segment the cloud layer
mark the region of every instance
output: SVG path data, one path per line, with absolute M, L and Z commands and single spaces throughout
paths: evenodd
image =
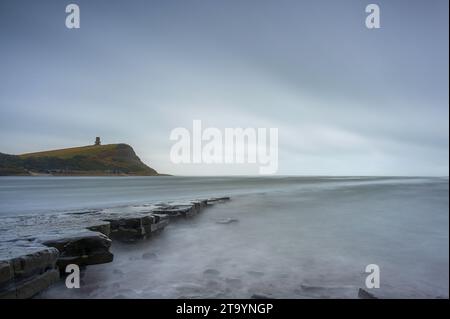
M 0 54 L 0 152 L 16 153 L 88 144 L 100 135 L 105 143 L 125 142 L 131 144 L 144 161 L 161 172 L 186 175 L 256 174 L 257 165 L 175 165 L 170 162 L 170 131 L 176 127 L 191 128 L 193 119 L 201 119 L 205 125 L 222 129 L 229 127 L 277 127 L 279 131 L 279 174 L 328 175 L 448 175 L 448 104 L 448 1 L 377 1 L 381 9 L 381 30 L 365 29 L 365 5 L 359 1 L 202 1 L 198 0 L 138 1 L 79 1 L 81 12 L 81 27 L 78 31 L 65 29 L 65 4 L 58 1 L 31 2 L 6 0 L 0 3 L 0 36 L 2 43 Z

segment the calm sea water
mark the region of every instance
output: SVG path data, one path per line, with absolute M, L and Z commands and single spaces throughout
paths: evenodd
M 147 241 L 127 245 L 114 242 L 112 248 L 115 258 L 113 263 L 88 267 L 83 273 L 82 288 L 67 290 L 62 282 L 41 294 L 41 298 L 223 298 L 248 298 L 255 294 L 278 298 L 355 298 L 359 287 L 365 288 L 365 265 L 376 264 L 380 267 L 381 288 L 372 291 L 376 296 L 388 298 L 433 298 L 449 296 L 449 178 L 283 177 L 260 178 L 240 177 L 94 177 L 1 177 L 0 182 L 0 216 L 20 215 L 104 207 L 177 199 L 188 199 L 220 195 L 232 195 L 232 201 L 209 208 L 194 218 L 171 223 L 160 235 Z M 229 224 L 216 223 L 223 218 L 231 218 L 239 220 Z

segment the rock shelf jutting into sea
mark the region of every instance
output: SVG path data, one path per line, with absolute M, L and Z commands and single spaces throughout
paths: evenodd
M 164 229 L 172 218 L 188 218 L 194 216 L 206 207 L 231 199 L 227 197 L 215 197 L 215 198 L 191 200 L 118 207 L 105 209 L 70 212 L 59 214 L 48 214 L 5 217 L 1 219 L 0 228 L 0 298 L 31 298 L 59 280 L 64 273 L 66 266 L 70 264 L 76 264 L 80 267 L 111 262 L 114 257 L 110 250 L 112 240 L 131 242 L 147 239 Z

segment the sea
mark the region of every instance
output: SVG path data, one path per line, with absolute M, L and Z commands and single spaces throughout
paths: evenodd
M 80 289 L 67 289 L 63 280 L 40 294 L 37 298 L 308 298 L 357 298 L 360 287 L 377 298 L 449 298 L 449 177 L 296 177 L 292 176 L 260 177 L 56 177 L 34 176 L 30 177 L 0 177 L 0 220 L 5 217 L 63 213 L 85 209 L 91 209 L 220 196 L 231 196 L 230 201 L 213 205 L 192 218 L 173 221 L 159 234 L 150 239 L 131 244 L 113 241 L 111 249 L 114 254 L 114 262 L 107 264 L 89 266 L 83 270 Z M 367 285 L 368 276 L 373 276 L 374 264 L 380 288 L 374 288 Z

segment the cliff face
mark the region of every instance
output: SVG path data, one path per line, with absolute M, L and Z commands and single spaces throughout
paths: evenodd
M 126 144 L 111 144 L 107 145 L 100 145 L 79 147 L 18 155 L 10 155 L 0 153 L 0 175 L 24 175 L 41 174 L 64 175 L 127 175 L 148 176 L 159 175 L 156 171 L 143 163 L 137 156 L 132 147 Z

